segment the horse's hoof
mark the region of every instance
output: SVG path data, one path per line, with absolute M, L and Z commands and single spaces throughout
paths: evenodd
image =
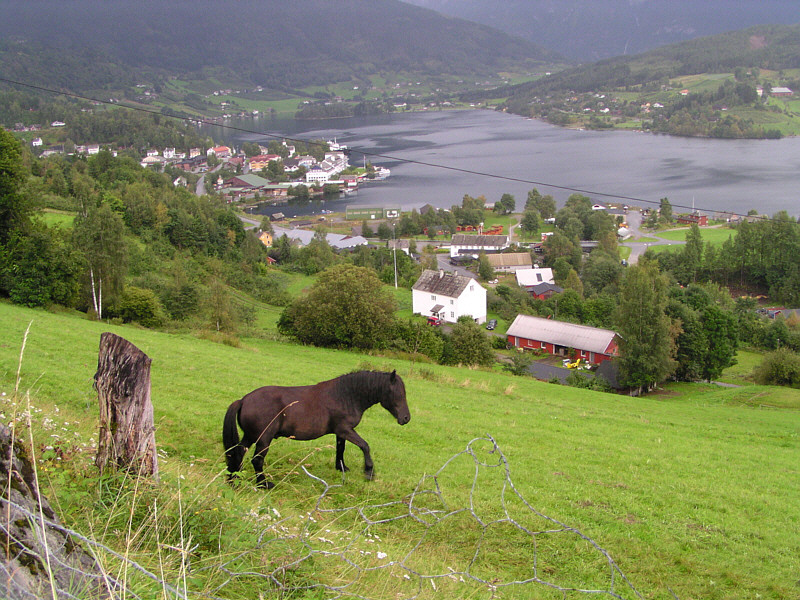
M 274 488 L 275 484 L 274 483 L 270 481 L 265 481 L 267 482 L 261 482 L 257 483 L 257 488 L 260 489 L 270 490 Z
M 345 472 L 349 472 L 350 469 L 343 463 L 337 463 L 335 467 L 337 471 Z
M 366 479 L 371 481 L 374 480 L 374 472 L 373 470 L 369 470 L 364 473 Z

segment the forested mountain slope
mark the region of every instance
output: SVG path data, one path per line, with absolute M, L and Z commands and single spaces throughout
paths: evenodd
M 621 56 L 566 70 L 547 78 L 518 86 L 512 95 L 523 95 L 532 89 L 537 93 L 554 90 L 592 91 L 645 84 L 675 77 L 703 73 L 732 72 L 739 67 L 776 70 L 796 68 L 800 62 L 800 25 L 790 26 L 777 25 L 773 26 L 759 26 L 739 31 L 701 38 L 667 46 L 634 56 Z
M 382 71 L 474 75 L 496 73 L 513 65 L 556 59 L 555 55 L 535 45 L 489 28 L 394 0 L 343 0 L 333 3 L 322 0 L 297 0 L 293 2 L 220 1 L 121 2 L 76 1 L 6 2 L 0 8 L 0 75 L 75 90 L 113 89 L 128 86 L 147 75 L 178 75 L 201 79 L 214 76 L 223 81 L 272 87 L 317 85 L 372 75 Z
M 666 2 L 659 0 L 505 0 L 488 4 L 483 0 L 409 0 L 411 3 L 494 27 L 507 33 L 533 41 L 575 60 L 589 62 L 621 55 L 633 55 L 661 46 L 728 31 L 738 30 L 761 24 L 794 24 L 800 20 L 797 4 L 794 0 L 771 0 L 767 2 L 732 2 L 728 0 L 673 0 Z

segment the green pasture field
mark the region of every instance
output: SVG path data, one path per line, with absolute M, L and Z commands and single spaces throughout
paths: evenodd
M 761 362 L 763 358 L 763 354 L 743 349 L 738 349 L 736 357 L 737 363 L 724 371 L 723 375 L 720 379 L 721 382 L 741 385 L 753 385 L 752 376 L 753 371 Z
M 668 252 L 678 251 L 684 246 L 681 244 L 674 244 L 653 244 L 647 249 L 655 253 Z
M 622 599 L 784 599 L 796 596 L 800 553 L 797 531 L 800 512 L 800 391 L 759 386 L 731 388 L 686 384 L 643 399 L 579 390 L 494 371 L 444 367 L 346 351 L 319 349 L 266 339 L 216 340 L 94 322 L 74 313 L 31 310 L 0 302 L 0 418 L 26 436 L 24 412 L 30 413 L 39 476 L 46 494 L 66 525 L 130 558 L 194 598 L 209 595 L 227 598 L 288 597 L 312 600 L 335 596 L 322 589 L 283 595 L 258 576 L 315 550 L 313 557 L 278 572 L 287 584 L 349 585 L 341 597 L 388 598 L 576 598 L 582 594 L 560 592 L 560 587 L 610 591 L 613 570 L 601 551 L 606 551 L 637 593 L 616 573 L 612 592 Z M 398 371 L 405 381 L 412 421 L 400 428 L 380 406 L 367 411 L 358 431 L 371 445 L 377 480 L 363 481 L 360 453 L 349 445 L 346 455 L 351 470 L 344 478 L 333 469 L 333 438 L 301 443 L 279 438 L 271 448 L 265 468 L 277 487 L 269 493 L 252 489 L 246 462 L 242 484 L 226 485 L 220 431 L 227 405 L 259 385 L 306 385 L 363 368 Z M 150 356 L 160 474 L 159 484 L 98 478 L 93 462 L 97 433 L 97 396 L 92 387 L 100 336 L 106 330 L 123 336 Z M 141 597 L 162 597 L 167 591 L 128 568 L 125 578 Z M 509 479 L 488 439 L 473 444 L 476 461 L 462 453 L 474 439 L 492 437 L 507 461 Z M 102 562 L 122 578 L 120 560 L 106 556 Z M 321 480 L 331 483 L 323 502 Z M 367 525 L 356 509 L 376 522 Z
M 701 236 L 704 244 L 709 243 L 715 246 L 720 246 L 731 237 L 735 237 L 736 232 L 728 227 L 704 227 L 700 229 Z M 690 228 L 686 228 L 674 229 L 658 232 L 657 236 L 662 239 L 673 241 L 685 241 Z
M 40 212 L 38 217 L 49 227 L 57 226 L 66 229 L 71 229 L 75 218 L 75 213 L 46 209 Z
M 487 230 L 496 225 L 503 225 L 503 235 L 509 235 L 509 230 L 511 226 L 517 224 L 519 221 L 519 216 L 514 214 L 506 215 L 498 215 L 492 211 L 485 211 L 484 230 Z M 495 200 L 499 201 L 499 197 Z

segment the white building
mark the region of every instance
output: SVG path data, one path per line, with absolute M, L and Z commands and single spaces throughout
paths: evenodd
M 521 269 L 516 271 L 516 276 L 517 284 L 522 287 L 534 286 L 543 283 L 554 284 L 554 276 L 551 268 L 531 268 L 529 269 Z
M 469 316 L 480 324 L 485 322 L 487 313 L 486 290 L 475 279 L 452 272 L 425 270 L 412 288 L 412 309 L 415 314 L 420 314 L 427 317 L 436 317 L 446 322 L 454 323 L 462 316 Z
M 312 184 L 319 184 L 321 185 L 327 183 L 334 175 L 332 170 L 323 168 L 322 166 L 315 166 L 308 170 L 305 176 L 306 182 Z
M 506 248 L 510 245 L 509 237 L 504 235 L 483 235 L 461 234 L 454 234 L 451 241 L 450 256 L 453 257 L 463 254 L 472 255 L 477 255 L 485 251 L 487 254 L 499 252 Z

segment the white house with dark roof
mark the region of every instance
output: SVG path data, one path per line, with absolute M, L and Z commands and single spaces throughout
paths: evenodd
M 482 251 L 488 254 L 499 252 L 509 247 L 510 241 L 508 236 L 500 235 L 483 235 L 461 234 L 454 234 L 451 239 L 450 256 L 453 257 L 463 254 L 480 254 Z
M 486 299 L 486 290 L 473 278 L 452 272 L 429 270 L 425 270 L 412 288 L 412 309 L 415 314 L 420 314 L 427 317 L 436 317 L 446 322 L 454 323 L 462 316 L 469 316 L 480 324 L 486 321 L 487 306 Z
M 543 283 L 554 284 L 554 276 L 551 268 L 535 268 L 519 269 L 515 272 L 517 284 L 522 287 L 528 287 Z
M 518 315 L 507 331 L 507 341 L 509 345 L 521 349 L 537 350 L 574 359 L 580 358 L 591 364 L 599 364 L 618 355 L 618 335 L 615 331 L 525 315 Z

